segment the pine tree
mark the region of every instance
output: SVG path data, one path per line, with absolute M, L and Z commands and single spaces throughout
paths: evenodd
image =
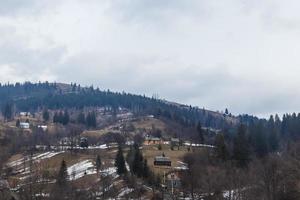
M 125 160 L 123 155 L 123 151 L 120 145 L 119 145 L 117 154 L 115 160 L 115 165 L 117 168 L 117 174 L 122 175 L 126 173 L 127 172 L 125 164 Z
M 13 113 L 13 104 L 9 102 L 7 103 L 6 103 L 2 111 L 3 115 L 6 120 L 10 120 L 12 119 L 14 114 Z
M 198 139 L 199 143 L 203 143 L 204 142 L 204 138 L 203 133 L 201 122 L 199 121 L 196 128 L 198 133 Z
M 226 107 L 225 112 L 225 114 L 228 115 L 229 113 L 228 109 Z
M 99 155 L 97 155 L 96 160 L 96 167 L 97 173 L 99 173 L 102 163 L 101 164 L 101 159 Z
M 254 133 L 252 133 L 254 136 L 254 148 L 255 152 L 258 157 L 264 157 L 268 152 L 268 146 L 266 134 L 264 130 L 264 128 L 262 122 L 259 122 L 258 125 L 256 125 L 254 129 Z
M 43 112 L 43 117 L 44 121 L 48 121 L 50 116 L 49 115 L 49 111 L 46 109 L 44 109 Z
M 65 160 L 62 160 L 59 172 L 57 177 L 56 182 L 59 186 L 65 186 L 67 184 L 68 176 L 67 168 Z
M 250 151 L 248 142 L 246 136 L 246 129 L 244 125 L 240 125 L 238 129 L 237 135 L 235 136 L 234 140 L 233 153 L 233 157 L 237 162 L 238 166 L 243 167 L 247 166 L 248 163 L 250 159 Z
M 58 123 L 58 115 L 56 111 L 53 117 L 53 123 Z
M 64 120 L 64 115 L 62 111 L 60 111 L 58 115 L 58 123 L 61 123 L 62 124 Z
M 77 122 L 81 124 L 85 124 L 86 122 L 85 116 L 83 112 L 79 113 L 79 114 L 77 118 Z
M 217 134 L 215 140 L 215 153 L 217 158 L 223 160 L 221 161 L 226 161 L 228 158 L 228 150 L 225 143 L 224 135 L 220 133 L 221 134 Z
M 86 123 L 87 127 L 93 127 L 95 128 L 97 124 L 96 119 L 96 114 L 93 110 L 93 112 L 89 112 L 86 118 Z
M 275 117 L 276 120 L 274 122 L 273 116 L 271 116 L 268 122 L 268 132 L 269 130 L 268 137 L 268 143 L 269 149 L 271 152 L 275 152 L 278 149 L 279 145 L 279 132 L 277 126 L 278 128 L 277 122 L 278 124 L 278 116 Z
M 144 159 L 143 164 L 143 171 L 142 175 L 144 178 L 148 178 L 150 174 L 150 171 L 147 163 L 147 159 Z
M 143 173 L 143 157 L 139 149 L 139 146 L 136 144 L 135 143 L 134 150 L 134 157 L 132 165 L 132 172 L 139 177 L 142 177 Z
M 68 124 L 70 119 L 69 114 L 67 110 L 65 110 L 64 113 L 62 120 L 62 122 L 60 122 L 64 125 L 67 125 Z
M 16 122 L 16 127 L 20 127 L 20 120 L 18 118 Z

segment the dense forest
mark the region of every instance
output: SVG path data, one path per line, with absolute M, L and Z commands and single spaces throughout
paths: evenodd
M 123 92 L 121 93 L 108 91 L 102 91 L 97 88 L 92 87 L 82 87 L 74 83 L 70 85 L 55 83 L 33 83 L 27 82 L 23 84 L 18 83 L 14 84 L 8 84 L 0 85 L 0 105 L 2 105 L 2 109 L 5 109 L 6 104 L 14 104 L 16 109 L 19 111 L 34 111 L 45 108 L 54 109 L 61 109 L 72 108 L 81 109 L 84 107 L 110 107 L 113 111 L 121 107 L 129 109 L 137 115 L 146 114 L 165 117 L 173 120 L 187 126 L 193 126 L 200 121 L 202 125 L 219 129 L 226 126 L 234 126 L 237 120 L 227 114 L 218 113 L 195 107 L 175 104 L 159 99 L 147 97 L 143 95 L 135 95 Z

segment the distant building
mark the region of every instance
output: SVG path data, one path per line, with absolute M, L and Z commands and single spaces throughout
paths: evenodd
M 171 142 L 170 140 L 172 146 L 179 146 L 180 145 L 180 141 L 179 138 L 171 138 Z
M 163 142 L 161 138 L 155 137 L 154 137 L 147 135 L 145 138 L 144 145 L 149 145 L 162 144 Z
M 30 128 L 30 124 L 27 122 L 20 122 L 20 128 L 25 129 L 29 129 Z
M 182 187 L 181 186 L 181 181 L 179 177 L 179 174 L 176 172 L 172 172 L 168 174 L 167 175 L 167 181 L 166 183 L 168 188 L 173 189 L 171 190 L 178 188 Z
M 85 137 L 81 137 L 80 140 L 80 147 L 84 148 L 88 148 L 88 139 Z
M 157 166 L 171 166 L 171 161 L 169 157 L 161 156 L 156 156 L 154 159 L 154 165 Z
M 67 137 L 63 137 L 65 138 L 62 138 L 59 142 L 60 145 L 67 146 L 71 145 L 72 143 L 71 139 Z
M 31 116 L 31 113 L 29 112 L 20 112 L 20 116 L 23 117 L 27 117 Z
M 38 125 L 38 128 L 40 128 L 44 131 L 46 131 L 48 127 L 46 126 L 48 125 Z

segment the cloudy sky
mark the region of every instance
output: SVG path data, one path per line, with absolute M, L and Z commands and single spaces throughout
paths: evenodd
M 37 81 L 77 82 L 83 85 L 92 85 L 116 91 L 124 91 L 151 96 L 156 94 L 165 99 L 215 110 L 224 110 L 227 106 L 233 114 L 248 113 L 263 116 L 275 113 L 300 111 L 300 2 L 296 0 L 225 0 L 103 0 L 0 0 L 0 82 Z

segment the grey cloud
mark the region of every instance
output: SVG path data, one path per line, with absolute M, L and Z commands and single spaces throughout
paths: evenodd
M 297 78 L 299 59 L 298 36 L 288 34 L 290 30 L 295 29 L 299 16 L 292 17 L 281 10 L 281 2 L 234 0 L 223 2 L 216 0 L 190 0 L 186 1 L 176 0 L 157 1 L 143 0 L 114 0 L 100 1 L 94 0 L 82 1 L 78 0 L 70 1 L 20 1 L 0 1 L 0 14 L 6 19 L 0 18 L 0 79 L 5 81 L 49 79 L 64 82 L 75 82 L 85 85 L 92 85 L 102 88 L 148 95 L 157 94 L 162 98 L 216 110 L 221 110 L 227 107 L 235 114 L 244 113 L 267 115 L 275 112 L 296 111 L 300 109 L 300 95 L 294 94 L 300 83 Z
M 5 74 L 1 75 L 2 81 L 24 81 L 28 80 L 37 81 L 42 78 L 50 78 L 56 76 L 50 73 L 51 69 L 55 67 L 61 58 L 65 51 L 64 47 L 57 47 L 38 49 L 33 49 L 29 47 L 29 38 L 18 36 L 15 29 L 9 26 L 0 26 L 0 35 L 2 36 L 2 40 L 0 42 L 0 69 L 6 69 L 11 73 L 6 75 L 14 80 L 6 80 Z

